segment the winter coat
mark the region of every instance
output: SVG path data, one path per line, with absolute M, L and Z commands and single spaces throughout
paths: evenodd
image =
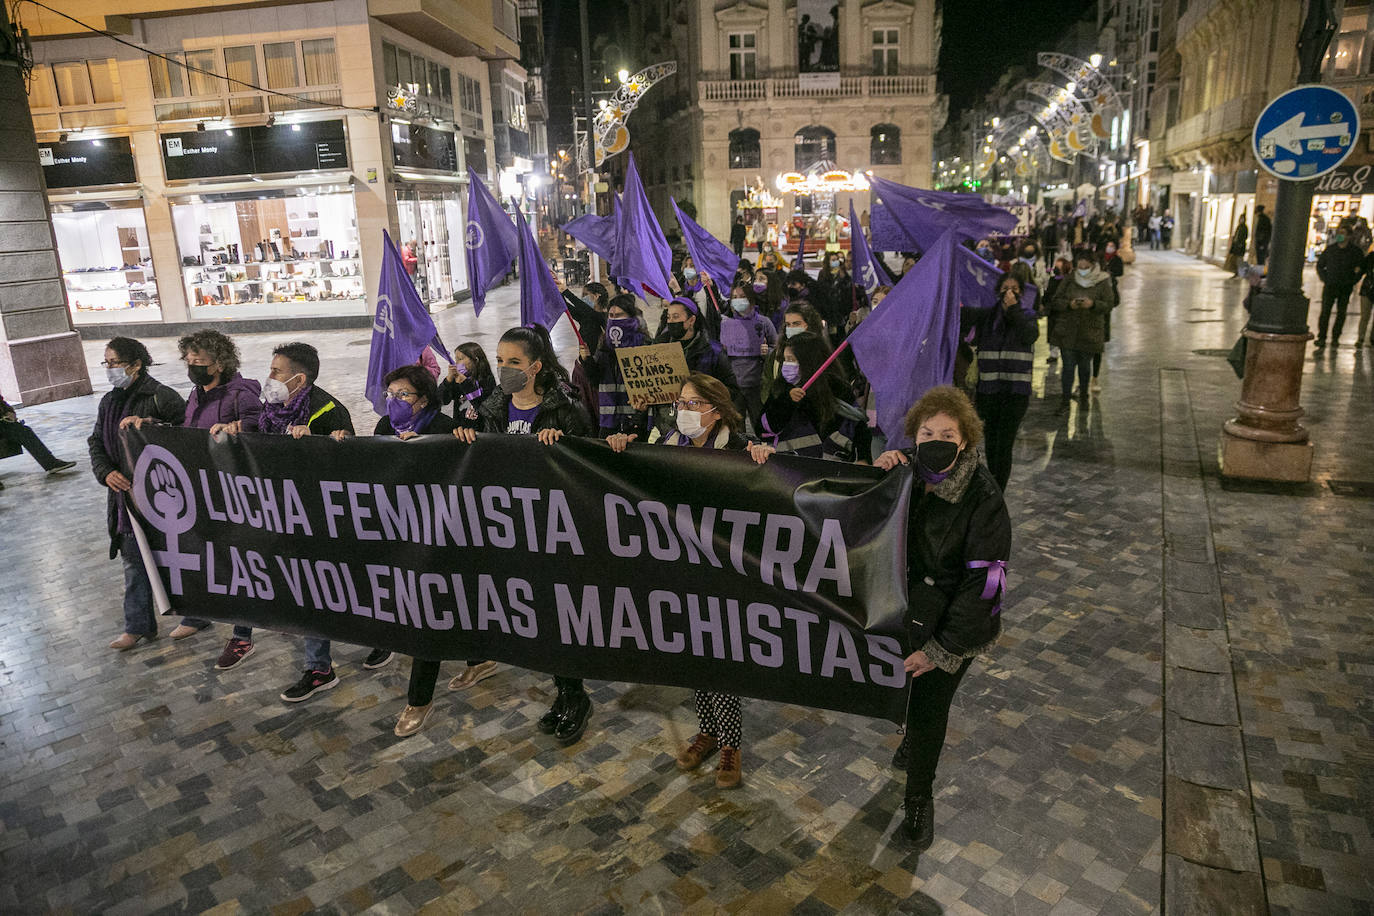
M 208 429 L 216 424 L 242 421 L 242 432 L 256 432 L 258 428 L 258 418 L 262 409 L 260 397 L 261 387 L 258 381 L 235 374 L 226 377 L 212 389 L 206 390 L 197 385 L 186 402 L 184 425 L 188 427 Z
M 719 342 L 729 357 L 733 373 L 740 388 L 745 389 L 758 388 L 761 384 L 764 355 L 761 346 L 766 343 L 771 348 L 776 346 L 778 334 L 772 323 L 755 309 L 749 315 L 725 317 L 721 322 Z
M 1318 257 L 1316 265 L 1318 275 L 1323 283 L 1337 289 L 1349 289 L 1353 287 L 1359 275 L 1360 266 L 1365 254 L 1350 241 L 1343 244 L 1329 244 Z
M 1110 277 L 1101 270 L 1095 270 L 1085 285 L 1080 283 L 1076 273 L 1065 279 L 1056 288 L 1049 307 L 1054 318 L 1050 333 L 1050 344 L 1066 349 L 1089 353 L 1099 353 L 1103 351 L 1106 335 L 1106 322 L 1114 301 Z M 1092 299 L 1092 307 L 1084 309 L 1071 308 L 1069 303 L 1078 298 Z
M 1035 312 L 1018 306 L 1008 310 L 1001 307 L 986 309 L 963 309 L 965 319 L 974 332 L 973 344 L 978 350 L 978 379 L 976 391 L 980 394 L 1031 394 L 1031 374 L 1034 344 L 1040 333 Z
M 584 410 L 558 386 L 544 393 L 539 412 L 532 424 L 531 433 L 536 434 L 545 429 L 556 429 L 569 436 L 589 436 L 592 432 L 592 426 Z M 509 421 L 508 408 L 512 398 L 498 386 L 494 391 L 483 400 L 478 410 L 481 421 L 480 432 L 505 434 Z
M 910 508 L 907 541 L 909 609 L 907 617 L 908 651 L 922 650 L 940 669 L 954 673 L 963 661 L 991 647 L 1001 632 L 1002 588 L 996 588 L 1010 554 L 1011 526 L 1001 490 L 975 450 L 965 449 L 947 478 L 928 492 L 917 476 Z
M 355 432 L 350 413 L 344 405 L 317 385 L 310 390 L 307 423 L 312 436 L 327 436 L 338 430 L 351 435 Z
M 111 411 L 118 411 L 118 419 L 130 416 L 149 418 L 173 426 L 181 425 L 186 415 L 185 401 L 177 391 L 151 377 L 145 369 L 127 389 L 111 391 L 104 395 L 99 405 L 92 434 L 88 438 L 88 451 L 94 476 L 101 486 L 105 486 L 105 479 L 111 472 L 120 470 L 127 465 L 122 455 L 109 453 L 105 447 L 102 434 L 103 423 Z M 120 499 L 116 492 L 107 488 L 107 529 L 111 538 L 110 557 L 115 557 L 122 539 L 118 532 L 119 527 Z
M 732 401 L 737 400 L 740 395 L 739 386 L 729 358 L 720 344 L 710 340 L 702 334 L 696 334 L 688 341 L 683 342 L 684 353 L 688 367 L 692 372 L 701 372 L 711 376 L 722 382 L 730 393 Z

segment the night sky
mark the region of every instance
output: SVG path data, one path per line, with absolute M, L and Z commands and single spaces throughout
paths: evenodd
M 978 103 L 1008 67 L 1018 64 L 1034 66 L 1035 53 L 1050 50 L 1066 29 L 1096 6 L 1095 0 L 948 0 L 943 5 L 943 39 L 939 65 L 940 88 L 949 96 L 951 121 L 966 108 Z

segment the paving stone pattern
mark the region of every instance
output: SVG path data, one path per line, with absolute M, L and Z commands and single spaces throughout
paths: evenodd
M 300 640 L 260 631 L 257 652 L 234 672 L 211 670 L 229 628 L 116 655 L 104 647 L 120 630 L 121 573 L 106 557 L 103 500 L 83 460 L 94 397 L 22 411 L 59 454 L 81 457 L 81 472 L 46 479 L 25 456 L 0 463 L 0 536 L 6 571 L 0 578 L 0 773 L 0 910 L 31 912 L 454 912 L 1157 913 L 1161 899 L 1162 533 L 1159 367 L 1185 369 L 1204 453 L 1238 389 L 1224 362 L 1191 354 L 1235 339 L 1239 298 L 1212 269 L 1175 255 L 1143 256 L 1125 279 L 1102 396 L 1057 415 L 1058 375 L 1037 371 L 1037 393 L 1021 434 L 1009 497 L 1016 533 L 1003 640 L 990 659 L 975 664 L 957 697 L 937 786 L 935 845 L 923 855 L 892 839 L 903 782 L 888 764 L 899 737 L 888 723 L 751 700 L 745 704 L 744 787 L 722 793 L 709 772 L 678 774 L 672 757 L 696 729 L 688 691 L 615 683 L 590 685 L 596 708 L 585 738 L 565 750 L 532 728 L 551 698 L 548 678 L 511 669 L 462 694 L 440 685 L 429 726 L 405 741 L 390 732 L 404 701 L 405 663 L 374 673 L 360 667 L 367 650 L 336 645 L 339 687 L 293 707 L 276 698 L 300 673 Z M 1267 892 L 1274 912 L 1365 912 L 1373 896 L 1356 863 L 1370 860 L 1369 622 L 1356 574 L 1368 553 L 1369 501 L 1230 493 L 1208 480 L 1207 492 L 1239 680 L 1237 684 Z M 367 335 L 337 330 L 307 335 L 325 356 L 322 383 L 370 418 L 360 399 Z M 516 313 L 512 292 L 500 291 L 478 322 L 454 309 L 439 318 L 449 344 L 471 337 L 489 347 Z M 1350 354 L 1339 353 L 1308 400 L 1349 397 Z M 1185 644 L 1199 671 L 1225 670 L 1213 636 Z M 242 338 L 248 371 L 261 375 L 277 336 Z M 1353 479 L 1361 456 L 1329 452 L 1319 439 L 1321 471 Z M 1226 323 L 1191 326 L 1178 319 L 1204 298 L 1227 314 Z M 1367 392 L 1340 431 L 1368 412 Z M 155 357 L 170 355 L 170 341 L 153 341 Z M 102 348 L 86 347 L 93 369 Z

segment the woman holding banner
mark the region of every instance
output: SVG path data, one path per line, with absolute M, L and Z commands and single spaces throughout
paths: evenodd
M 544 445 L 552 445 L 564 436 L 589 436 L 593 429 L 581 407 L 564 393 L 563 384 L 567 377 L 544 327 L 513 327 L 500 337 L 497 349 L 498 388 L 484 400 L 479 411 L 483 433 L 535 435 Z M 565 746 L 575 743 L 585 730 L 592 706 L 581 679 L 554 676 L 557 695 L 551 708 L 536 724 L 541 732 L 552 735 Z M 465 689 L 497 672 L 496 661 L 469 661 L 467 670 L 450 681 L 450 689 Z M 472 443 L 477 435 L 473 429 L 457 429 L 453 434 L 462 441 Z M 436 663 L 427 683 L 431 695 L 438 670 Z
M 374 430 L 374 436 L 394 436 L 404 441 L 427 435 L 443 435 L 453 432 L 455 424 L 453 419 L 440 411 L 440 398 L 437 384 L 433 376 L 421 366 L 412 364 L 393 370 L 384 379 L 387 414 L 378 421 Z M 412 658 L 407 704 L 393 730 L 398 737 L 406 737 L 420 730 L 432 709 L 433 686 L 441 663 L 437 660 Z
M 1011 538 L 1009 515 L 995 478 L 979 460 L 977 448 L 982 438 L 982 423 L 966 395 L 949 385 L 928 390 L 905 417 L 905 433 L 916 445 L 911 451 L 885 451 L 874 463 L 888 472 L 900 465 L 911 465 L 920 481 L 911 497 L 907 550 L 909 654 L 903 666 L 913 677 L 908 705 L 906 733 L 894 764 L 904 759 L 907 774 L 902 831 L 922 851 L 933 843 L 933 782 L 946 731 L 953 696 L 975 656 L 993 646 L 1001 631 L 1000 611 Z
M 734 405 L 729 391 L 719 380 L 702 373 L 693 373 L 684 382 L 674 406 L 676 410 L 676 428 L 660 439 L 650 439 L 665 445 L 713 450 L 740 450 L 747 443 L 741 433 L 743 418 Z M 742 780 L 741 731 L 741 701 L 737 695 L 697 690 L 695 696 L 700 731 L 677 757 L 678 769 L 685 771 L 694 770 L 715 751 L 720 750 L 720 759 L 716 769 L 717 788 L 736 788 Z M 606 440 L 613 451 L 622 452 L 638 436 L 615 434 Z
M 151 582 L 135 540 L 126 502 L 133 484 L 119 468 L 126 466 L 119 431 L 124 418 L 133 416 L 150 418 L 169 425 L 181 425 L 185 416 L 185 403 L 181 395 L 149 374 L 152 358 L 146 346 L 138 340 L 120 336 L 109 340 L 102 363 L 113 389 L 100 400 L 93 431 L 87 441 L 92 470 L 98 482 L 107 488 L 107 526 L 111 538 L 110 557 L 121 555 L 124 572 L 124 633 L 108 645 L 111 649 L 125 651 L 158 635 Z

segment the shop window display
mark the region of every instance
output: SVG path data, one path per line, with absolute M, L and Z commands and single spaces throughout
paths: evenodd
M 173 224 L 181 259 L 181 268 L 192 315 L 235 317 L 352 314 L 363 310 L 366 301 L 354 200 L 350 191 L 305 193 L 280 192 L 275 194 L 234 193 L 206 194 L 172 207 Z
M 77 325 L 118 321 L 156 321 L 162 318 L 144 213 L 141 201 L 53 205 L 53 223 L 69 304 Z

